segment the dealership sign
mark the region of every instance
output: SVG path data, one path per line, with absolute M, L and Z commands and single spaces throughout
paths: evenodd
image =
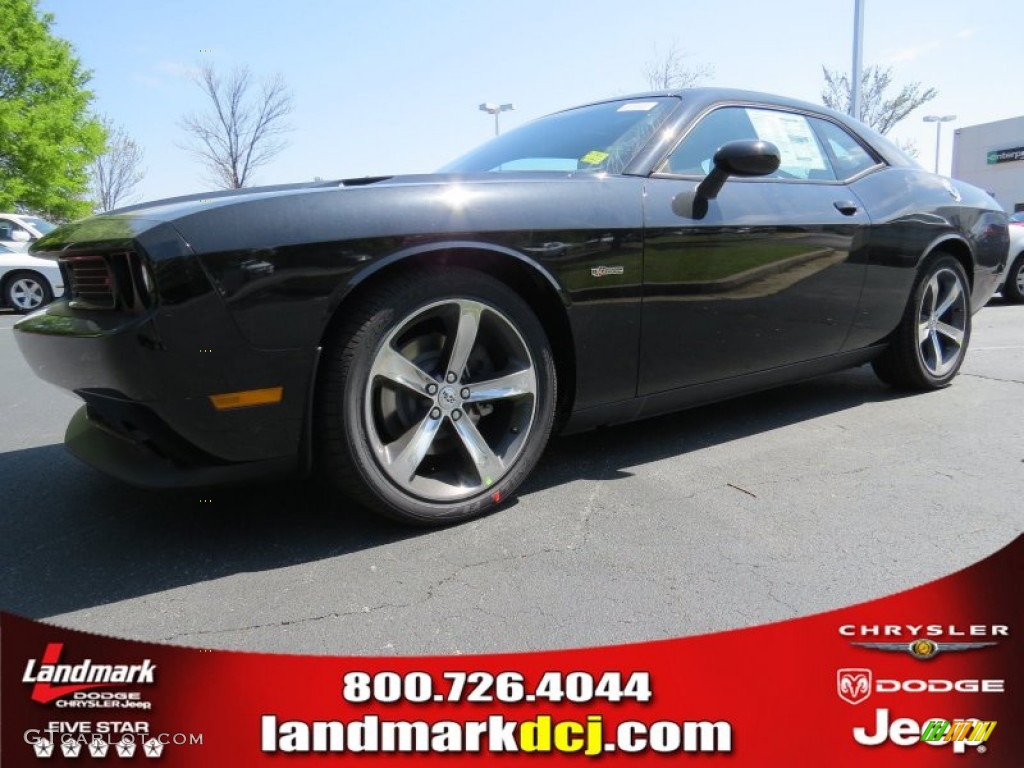
M 987 154 L 987 164 L 996 164 L 1014 161 L 1024 160 L 1024 147 L 1018 147 L 1014 148 L 997 150 L 990 150 Z
M 638 766 L 717 762 L 726 768 L 803 763 L 880 768 L 1024 768 L 1024 664 L 1024 615 L 1017 585 L 1024 583 L 1024 536 L 969 568 L 901 593 L 818 614 L 711 634 L 606 646 L 482 654 L 347 656 L 252 653 L 119 639 L 19 617 L 0 608 L 0 766 L 62 765 L 179 768 L 213 765 L 271 768 L 331 765 L 403 765 L 414 758 L 416 768 L 498 765 L 503 768 Z M 790 760 L 793 750 L 825 760 Z M 795 712 L 800 722 L 798 738 L 787 724 Z

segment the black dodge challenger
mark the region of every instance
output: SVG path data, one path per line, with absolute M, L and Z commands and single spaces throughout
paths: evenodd
M 806 103 L 741 90 L 700 89 L 613 99 L 559 112 L 497 137 L 433 175 L 369 178 L 221 192 L 136 205 L 59 228 L 34 244 L 33 253 L 58 260 L 69 289 L 66 297 L 16 324 L 19 347 L 40 377 L 78 394 L 86 403 L 68 426 L 66 444 L 73 454 L 117 478 L 151 488 L 197 486 L 316 471 L 343 494 L 388 515 L 427 525 L 457 521 L 485 512 L 511 496 L 539 459 L 552 430 L 576 431 L 643 418 L 868 362 L 892 386 L 925 390 L 949 385 L 964 360 L 973 314 L 994 292 L 1008 249 L 1006 216 L 986 192 L 924 171 L 885 138 L 840 114 Z

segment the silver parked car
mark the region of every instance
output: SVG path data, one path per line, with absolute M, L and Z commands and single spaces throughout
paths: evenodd
M 39 217 L 26 214 L 8 213 L 0 213 L 0 244 L 12 250 L 26 252 L 31 243 L 56 228 L 54 224 Z
M 1024 222 L 1016 223 L 1012 219 L 1009 228 L 1010 244 L 1006 268 L 1001 279 L 1000 289 L 1005 300 L 1015 303 L 1024 303 Z
M 64 284 L 60 269 L 56 261 L 35 256 L 15 250 L 0 243 L 0 307 L 8 307 L 20 313 L 32 312 L 64 294 Z

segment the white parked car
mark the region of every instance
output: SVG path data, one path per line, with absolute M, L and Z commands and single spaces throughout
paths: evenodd
M 1004 299 L 1016 303 L 1024 303 L 1024 223 L 1011 223 L 1009 227 L 1010 246 L 1006 268 L 1002 277 L 1001 291 Z
M 55 228 L 53 224 L 39 217 L 25 214 L 7 213 L 0 213 L 0 244 L 14 251 L 26 252 L 31 242 L 43 236 Z
M 20 313 L 27 313 L 43 306 L 64 293 L 64 283 L 57 261 L 33 256 L 27 253 L 14 250 L 0 243 L 0 307 L 9 307 Z

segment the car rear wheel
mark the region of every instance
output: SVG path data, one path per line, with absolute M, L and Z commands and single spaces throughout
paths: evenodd
M 464 520 L 487 511 L 510 497 L 539 459 L 551 431 L 555 407 L 555 370 L 550 345 L 539 322 L 523 299 L 498 280 L 470 270 L 414 271 L 376 289 L 355 307 L 342 309 L 346 318 L 327 348 L 318 402 L 319 460 L 328 480 L 355 499 L 384 514 L 417 524 L 445 524 Z
M 885 352 L 873 362 L 874 371 L 884 382 L 899 388 L 925 390 L 942 388 L 949 385 L 961 366 L 969 343 L 971 327 L 970 289 L 963 267 L 955 257 L 945 253 L 937 253 L 928 258 L 921 270 L 902 318 Z
M 1007 270 L 1003 287 L 1002 292 L 1004 299 L 1016 303 L 1024 303 L 1024 252 L 1021 252 L 1015 259 Z
M 15 273 L 9 277 L 4 286 L 4 298 L 5 304 L 20 313 L 28 313 L 52 301 L 53 297 L 49 284 L 42 276 L 34 272 L 23 271 Z

